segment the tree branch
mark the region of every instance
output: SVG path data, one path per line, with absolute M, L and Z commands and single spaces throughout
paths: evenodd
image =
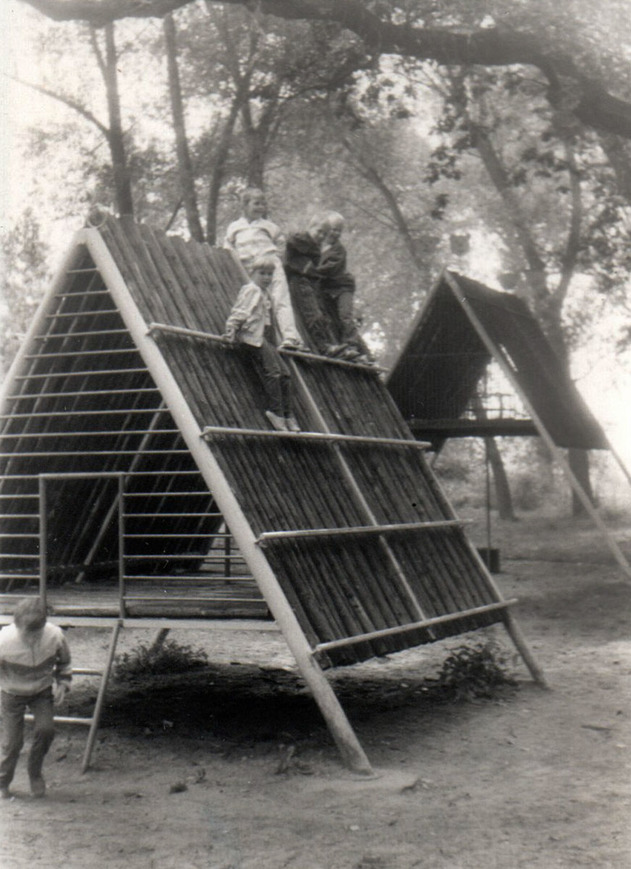
M 571 80 L 571 112 L 583 125 L 631 138 L 631 104 L 608 93 L 602 85 L 582 74 L 569 57 L 542 54 L 537 35 L 498 28 L 485 28 L 467 33 L 459 30 L 433 29 L 407 23 L 396 24 L 371 12 L 361 0 L 256 0 L 257 14 L 270 14 L 284 19 L 334 22 L 356 34 L 373 54 L 397 54 L 421 60 L 430 60 L 446 66 L 503 66 L 517 64 L 531 65 L 540 69 L 549 82 L 548 99 L 553 106 L 567 96 L 564 81 Z M 21 0 L 56 21 L 84 20 L 98 26 L 123 18 L 161 17 L 189 4 L 193 0 Z M 251 9 L 253 0 L 221 0 L 222 5 L 236 5 Z M 220 0 L 207 0 L 208 5 Z
M 61 103 L 74 111 L 97 127 L 101 133 L 109 139 L 110 135 L 110 131 L 108 127 L 98 120 L 95 115 L 75 100 L 71 98 L 55 92 L 50 89 L 40 85 L 26 81 L 14 76 L 7 76 L 12 80 L 22 85 L 38 92 L 48 97 Z

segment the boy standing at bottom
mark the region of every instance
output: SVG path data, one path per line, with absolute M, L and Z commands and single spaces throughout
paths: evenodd
M 251 281 L 242 286 L 226 322 L 223 338 L 230 343 L 236 343 L 247 353 L 262 380 L 268 402 L 268 408 L 264 413 L 275 430 L 299 432 L 300 428 L 292 410 L 290 376 L 286 366 L 273 342 L 272 315 L 272 304 L 268 291 L 274 275 L 275 263 L 273 257 L 261 256 L 254 259 L 249 270 Z
M 24 717 L 28 707 L 34 718 L 33 738 L 27 766 L 32 794 L 36 797 L 44 797 L 46 788 L 42 772 L 43 762 L 54 738 L 53 706 L 61 703 L 69 689 L 72 676 L 70 651 L 61 627 L 47 623 L 45 608 L 38 598 L 29 598 L 20 602 L 15 609 L 13 623 L 0 631 L 0 700 L 4 730 L 0 768 L 0 794 L 4 800 L 11 797 L 9 789 L 24 741 Z

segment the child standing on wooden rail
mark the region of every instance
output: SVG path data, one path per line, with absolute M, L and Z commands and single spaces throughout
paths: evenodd
M 335 342 L 331 321 L 324 309 L 320 288 L 321 276 L 318 270 L 321 254 L 321 246 L 327 236 L 328 228 L 323 218 L 320 214 L 312 218 L 306 231 L 294 232 L 287 240 L 285 256 L 285 267 L 292 300 L 317 353 L 327 356 L 337 356 L 345 349 L 343 345 Z
M 61 704 L 69 689 L 72 676 L 70 650 L 61 628 L 47 622 L 45 609 L 39 598 L 29 598 L 20 602 L 15 609 L 13 624 L 0 629 L 0 700 L 4 730 L 0 768 L 0 794 L 3 799 L 11 798 L 10 788 L 24 740 L 24 717 L 28 706 L 34 718 L 34 734 L 27 767 L 32 795 L 39 798 L 45 795 L 46 787 L 42 772 L 43 761 L 54 739 L 53 705 Z
M 250 358 L 263 382 L 269 405 L 265 414 L 275 430 L 299 432 L 300 428 L 291 407 L 291 380 L 286 366 L 273 342 L 272 317 L 275 313 L 268 289 L 272 283 L 275 267 L 274 256 L 264 255 L 254 259 L 250 267 L 250 282 L 242 286 L 227 320 L 223 337 L 228 343 L 238 343 Z
M 317 272 L 320 278 L 321 305 L 333 324 L 337 339 L 346 348 L 340 353 L 340 358 L 360 362 L 369 363 L 373 361 L 367 346 L 359 334 L 354 315 L 354 296 L 356 285 L 354 277 L 347 270 L 347 256 L 346 249 L 341 240 L 345 222 L 343 216 L 337 212 L 332 211 L 325 214 L 320 221 L 326 232 L 317 266 Z
M 247 188 L 241 196 L 243 215 L 228 226 L 224 242 L 224 246 L 235 254 L 245 269 L 249 273 L 255 259 L 261 256 L 268 256 L 274 263 L 274 271 L 269 291 L 274 307 L 281 345 L 285 348 L 302 348 L 303 344 L 296 325 L 287 281 L 281 259 L 285 243 L 284 237 L 279 227 L 267 217 L 267 202 L 264 192 L 257 188 Z

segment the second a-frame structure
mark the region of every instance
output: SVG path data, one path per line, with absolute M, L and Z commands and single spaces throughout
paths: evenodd
M 523 301 L 511 293 L 495 290 L 455 272 L 445 271 L 432 288 L 416 318 L 387 380 L 388 389 L 410 428 L 418 437 L 430 439 L 437 451 L 447 438 L 469 436 L 540 436 L 562 469 L 571 487 L 604 537 L 613 555 L 627 577 L 631 578 L 631 566 L 608 530 L 601 516 L 574 474 L 562 448 L 609 450 L 630 483 L 631 477 L 550 344 L 537 321 Z M 466 413 L 491 360 L 496 362 L 527 410 L 529 418 L 470 418 Z
M 375 367 L 287 352 L 302 433 L 270 431 L 265 417 L 261 386 L 247 359 L 218 339 L 244 274 L 229 252 L 159 233 L 128 220 L 110 218 L 100 227 L 79 232 L 6 380 L 2 410 L 0 580 L 5 614 L 17 596 L 39 592 L 52 607 L 57 622 L 123 626 L 193 624 L 214 628 L 236 619 L 238 625 L 270 627 L 270 615 L 282 632 L 347 764 L 357 771 L 370 771 L 369 762 L 324 673 L 326 667 L 356 662 L 500 623 L 504 625 L 537 682 L 544 680 L 496 586 L 426 463 L 423 444 L 412 436 Z

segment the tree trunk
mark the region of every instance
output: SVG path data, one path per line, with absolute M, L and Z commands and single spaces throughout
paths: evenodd
M 245 84 L 234 95 L 232 104 L 217 146 L 213 155 L 213 161 L 209 176 L 209 189 L 206 213 L 206 229 L 207 239 L 210 244 L 215 244 L 217 240 L 217 214 L 221 185 L 223 180 L 226 161 L 228 157 L 233 132 L 242 102 L 248 92 Z
M 168 15 L 164 18 L 163 25 L 167 63 L 170 99 L 176 143 L 176 150 L 181 193 L 190 235 L 196 241 L 204 241 L 204 235 L 200 219 L 195 187 L 195 181 L 186 132 L 181 86 L 177 57 L 176 32 L 175 24 L 172 15 Z
M 108 142 L 112 160 L 116 207 L 120 215 L 128 215 L 133 217 L 134 211 L 131 181 L 127 162 L 122 123 L 119 90 L 118 91 L 117 56 L 113 23 L 105 26 L 106 56 L 104 71 L 109 120 Z
M 501 454 L 493 437 L 484 438 L 487 458 L 492 471 L 496 494 L 499 518 L 503 520 L 512 521 L 516 520 L 508 478 Z M 486 420 L 488 416 L 480 395 L 475 395 L 472 400 L 473 411 L 477 419 Z
M 499 519 L 509 521 L 516 521 L 509 483 L 502 457 L 494 437 L 487 437 L 485 441 L 488 459 L 492 472 L 497 502 Z

